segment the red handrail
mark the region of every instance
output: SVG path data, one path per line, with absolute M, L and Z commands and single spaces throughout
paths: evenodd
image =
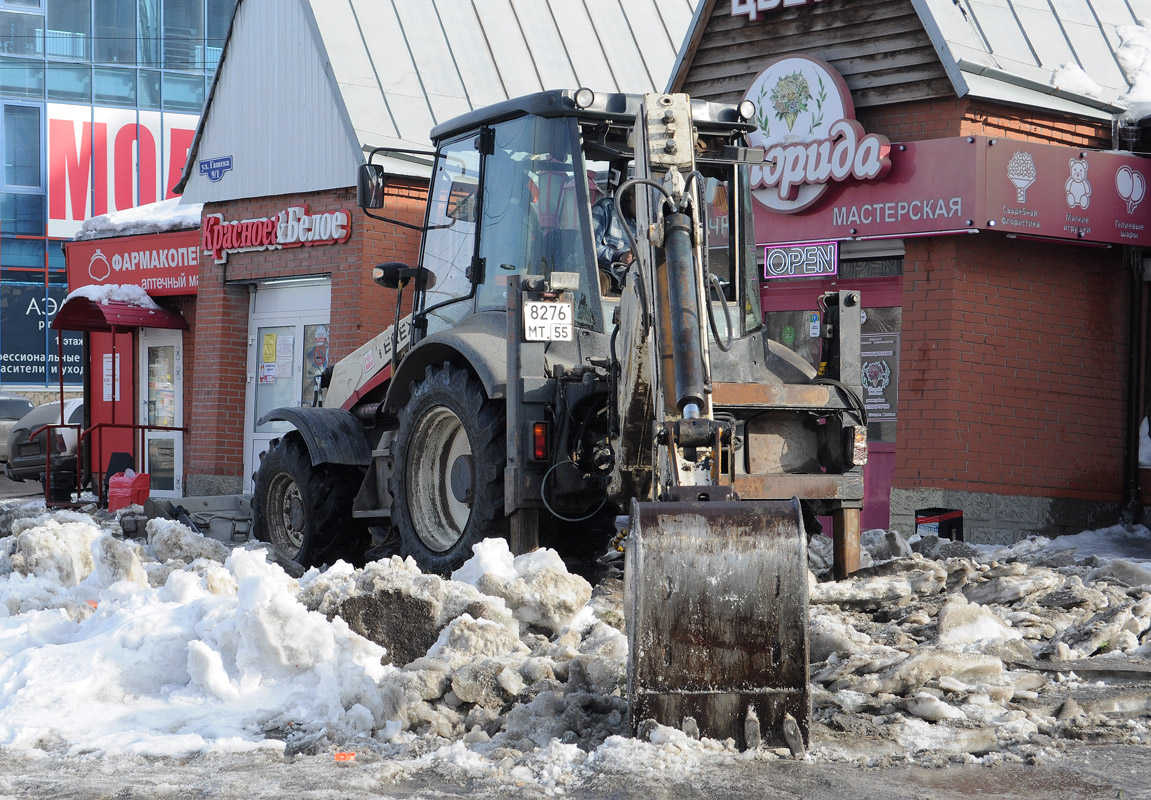
M 76 453 L 77 464 L 76 475 L 76 490 L 78 495 L 82 489 L 83 457 L 85 442 L 94 438 L 93 434 L 99 437 L 97 445 L 102 444 L 102 434 L 104 428 L 139 430 L 139 452 L 143 458 L 146 431 L 167 431 L 188 433 L 187 427 L 160 426 L 125 423 L 115 423 L 99 422 L 84 430 L 81 424 L 49 423 L 29 433 L 30 442 L 41 432 L 47 430 L 45 454 L 45 505 L 72 505 L 68 502 L 51 501 L 51 483 L 52 431 L 61 428 L 78 428 L 78 435 Z M 97 482 L 97 498 L 100 505 L 104 504 L 103 489 L 103 480 Z M 96 452 L 101 452 L 102 448 L 96 447 Z M 103 477 L 102 473 L 95 472 Z

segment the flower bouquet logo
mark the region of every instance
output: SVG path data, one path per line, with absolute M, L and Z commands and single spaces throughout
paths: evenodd
M 757 130 L 749 135 L 752 146 L 765 148 L 765 164 L 752 167 L 752 192 L 760 203 L 777 213 L 795 213 L 812 205 L 828 190 L 831 183 L 849 180 L 871 180 L 884 176 L 890 167 L 889 154 L 890 144 L 886 137 L 864 133 L 862 126 L 854 119 L 854 106 L 842 77 L 824 61 L 809 57 L 783 57 L 772 62 L 754 81 L 744 96 L 756 104 Z

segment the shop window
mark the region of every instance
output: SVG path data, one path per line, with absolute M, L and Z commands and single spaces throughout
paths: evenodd
M 903 259 L 898 257 L 845 260 L 840 263 L 839 272 L 839 278 L 844 279 L 893 277 L 902 275 Z
M 41 187 L 41 135 L 40 108 L 33 106 L 5 105 L 3 112 L 3 151 L 4 157 L 3 182 L 5 186 L 37 188 Z
M 42 236 L 45 232 L 45 196 L 38 194 L 2 193 L 0 197 L 0 230 L 5 234 L 21 236 Z
M 50 58 L 85 60 L 90 60 L 91 56 L 90 42 L 91 38 L 91 0 L 47 0 L 45 40 L 45 55 Z
M 0 50 L 7 55 L 38 56 L 43 54 L 43 37 L 44 20 L 42 16 L 20 13 L 0 12 Z
M 161 72 L 140 71 L 138 75 L 138 104 L 139 108 L 156 109 L 161 108 Z
M 35 269 L 43 271 L 45 264 L 45 243 L 43 239 L 21 239 L 4 236 L 0 241 L 0 267 L 7 271 L 13 268 Z
M 203 70 L 205 61 L 204 42 L 205 37 L 204 22 L 204 0 L 163 0 L 163 66 L 167 69 L 194 70 Z
M 101 62 L 127 64 L 134 64 L 136 60 L 136 0 L 94 0 L 94 61 Z
M 91 66 L 74 66 L 61 63 L 47 62 L 47 95 L 49 99 L 83 102 L 91 103 Z
M 11 96 L 31 98 L 44 98 L 44 62 L 17 58 L 0 57 L 0 94 Z
M 167 110 L 200 112 L 204 101 L 204 79 L 200 76 L 192 76 L 164 73 L 163 78 L 163 108 Z
M 97 67 L 94 70 L 93 87 L 94 101 L 99 104 L 136 106 L 136 75 L 134 70 Z

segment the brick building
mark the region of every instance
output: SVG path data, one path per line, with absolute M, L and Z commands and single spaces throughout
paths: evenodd
M 917 509 L 962 509 L 969 541 L 1012 541 L 1032 532 L 1058 533 L 1111 524 L 1142 508 L 1137 426 L 1147 413 L 1145 252 L 1151 241 L 1151 202 L 1144 199 L 1148 176 L 1146 122 L 1128 101 L 1143 76 L 1123 72 L 1151 6 L 1142 0 L 1121 8 L 1088 0 L 1019 10 L 946 0 L 703 0 L 681 51 L 669 88 L 712 100 L 756 102 L 760 129 L 753 137 L 775 161 L 756 174 L 756 231 L 765 262 L 762 295 L 771 334 L 817 361 L 818 351 L 809 334 L 819 292 L 834 287 L 863 291 L 865 392 L 871 415 L 864 526 L 912 530 Z

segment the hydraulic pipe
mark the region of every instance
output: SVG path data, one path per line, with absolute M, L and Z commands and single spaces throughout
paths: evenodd
M 676 404 L 682 415 L 693 405 L 697 410 L 705 405 L 704 378 L 705 374 L 700 332 L 701 326 L 700 305 L 696 290 L 697 278 L 694 266 L 691 217 L 681 213 L 672 213 L 665 218 L 664 235 L 669 305 L 668 310 L 673 349 L 673 370 Z

